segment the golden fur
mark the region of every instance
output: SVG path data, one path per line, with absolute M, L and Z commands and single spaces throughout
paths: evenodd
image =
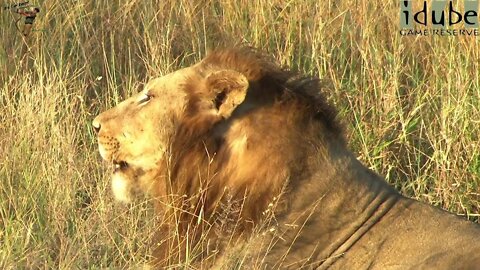
M 269 226 L 264 237 L 255 240 L 255 249 L 243 258 L 244 262 L 269 268 L 358 268 L 399 266 L 403 268 L 430 265 L 433 261 L 445 259 L 445 265 L 455 261 L 454 253 L 471 254 L 471 265 L 477 261 L 480 245 L 465 240 L 479 236 L 477 226 L 415 201 L 404 198 L 392 189 L 378 176 L 361 165 L 346 148 L 341 127 L 336 120 L 336 112 L 325 100 L 318 79 L 301 76 L 279 67 L 268 57 L 249 48 L 214 51 L 198 64 L 175 72 L 147 83 L 145 90 L 98 116 L 93 122 L 98 134 L 100 152 L 103 158 L 116 164 L 112 184 L 116 198 L 128 202 L 138 193 L 149 193 L 154 199 L 163 223 L 159 226 L 154 263 L 159 267 L 192 260 L 203 268 L 218 260 L 225 249 L 252 235 L 252 230 L 265 223 Z M 443 232 L 448 227 L 454 236 L 445 246 L 438 247 L 432 243 L 429 230 Z M 429 222 L 425 222 L 409 212 L 425 214 Z M 406 218 L 400 224 L 394 217 Z M 398 238 L 387 238 L 395 233 Z

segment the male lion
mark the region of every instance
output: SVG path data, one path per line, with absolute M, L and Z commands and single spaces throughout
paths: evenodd
M 139 193 L 149 194 L 154 200 L 162 223 L 159 227 L 153 262 L 156 266 L 194 265 L 205 268 L 212 263 L 219 265 L 221 253 L 226 259 L 233 246 L 249 246 L 241 239 L 250 239 L 254 246 L 249 248 L 248 256 L 229 266 L 271 269 L 480 269 L 480 226 L 434 207 L 401 196 L 380 177 L 361 164 L 347 148 L 335 112 L 320 92 L 318 80 L 300 76 L 279 67 L 261 53 L 249 48 L 217 50 L 197 64 L 153 80 L 146 85 L 143 91 L 98 116 L 92 124 L 98 133 L 99 150 L 103 158 L 114 165 L 112 184 L 115 199 L 128 202 Z

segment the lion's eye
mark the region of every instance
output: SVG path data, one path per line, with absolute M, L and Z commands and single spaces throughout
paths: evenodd
M 152 96 L 153 95 L 151 95 L 147 93 L 148 94 L 144 94 L 138 102 L 140 104 L 144 104 L 151 100 Z

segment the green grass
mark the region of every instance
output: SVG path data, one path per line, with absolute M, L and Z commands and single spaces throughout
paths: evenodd
M 138 267 L 148 259 L 148 244 L 156 221 L 147 202 L 128 207 L 113 202 L 108 179 L 109 169 L 101 162 L 90 123 L 97 114 L 139 89 L 147 80 L 198 61 L 211 49 L 225 44 L 246 43 L 270 52 L 282 64 L 325 79 L 330 100 L 337 106 L 346 125 L 351 148 L 367 166 L 382 174 L 405 195 L 442 207 L 478 222 L 480 210 L 480 77 L 480 42 L 473 37 L 401 37 L 398 33 L 398 9 L 396 1 L 282 1 L 278 0 L 256 1 L 158 1 L 154 6 L 142 1 L 38 1 L 42 10 L 35 22 L 35 29 L 26 41 L 30 49 L 22 63 L 23 39 L 13 23 L 19 17 L 2 10 L 0 14 L 0 118 L 0 269 L 86 269 Z

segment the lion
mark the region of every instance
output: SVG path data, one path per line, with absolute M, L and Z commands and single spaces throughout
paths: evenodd
M 144 193 L 153 199 L 161 224 L 155 229 L 159 232 L 154 245 L 152 266 L 160 268 L 170 267 L 227 268 L 296 269 L 480 269 L 480 226 L 433 206 L 402 196 L 381 177 L 360 163 L 348 148 L 335 109 L 327 100 L 319 79 L 301 75 L 280 66 L 263 53 L 251 48 L 230 48 L 215 50 L 198 63 L 148 82 L 142 91 L 99 115 L 92 122 L 98 136 L 98 147 L 102 158 L 113 165 L 112 186 L 114 197 L 121 202 L 129 202 Z M 244 258 L 229 264 L 225 262 L 238 255 L 244 247 L 250 247 Z

